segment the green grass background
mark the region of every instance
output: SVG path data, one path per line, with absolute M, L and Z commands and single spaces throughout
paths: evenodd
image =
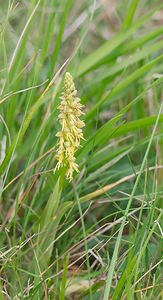
M 60 299 L 97 299 L 128 300 L 132 299 L 161 300 L 163 296 L 162 252 L 163 246 L 163 208 L 162 204 L 163 172 L 163 91 L 162 87 L 163 81 L 163 9 L 161 1 L 139 0 L 98 1 L 50 0 L 32 0 L 26 1 L 0 0 L 0 168 L 0 299 Z M 56 164 L 55 153 L 57 139 L 55 135 L 59 127 L 57 119 L 59 101 L 65 70 L 72 74 L 80 98 L 85 107 L 85 123 L 84 134 L 85 140 L 76 155 L 81 174 L 75 174 L 73 182 L 68 183 L 64 177 L 59 181 L 60 173 L 52 174 Z

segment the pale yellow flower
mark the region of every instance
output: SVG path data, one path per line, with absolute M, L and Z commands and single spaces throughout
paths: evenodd
M 79 172 L 78 166 L 76 162 L 75 153 L 79 148 L 80 146 L 81 139 L 84 139 L 82 129 L 85 125 L 83 121 L 80 120 L 81 115 L 85 114 L 82 111 L 83 106 L 80 102 L 80 100 L 77 96 L 77 91 L 74 84 L 73 79 L 70 73 L 66 72 L 64 80 L 64 85 L 62 94 L 60 98 L 61 102 L 58 108 L 60 113 L 59 114 L 58 119 L 61 126 L 61 129 L 56 135 L 59 139 L 57 146 L 56 158 L 58 162 L 54 171 L 62 167 L 66 167 L 66 177 L 70 182 L 73 178 L 73 171 Z

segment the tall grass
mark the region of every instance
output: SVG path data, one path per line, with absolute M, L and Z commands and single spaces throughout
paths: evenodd
M 1 2 L 0 11 L 1 22 L 0 29 L 0 202 L 0 262 L 0 300 L 9 299 L 114 299 L 162 299 L 162 261 L 163 209 L 162 205 L 163 151 L 162 137 L 163 133 L 162 94 L 163 49 L 161 17 L 162 7 L 160 1 L 95 1 L 45 0 L 15 1 L 10 0 Z M 85 105 L 84 128 L 84 139 L 75 156 L 81 172 L 75 174 L 72 182 L 67 181 L 63 171 L 53 172 L 57 162 L 55 157 L 57 142 L 56 134 L 60 127 L 58 120 L 58 107 L 63 86 L 63 79 L 66 71 L 72 73 L 81 101 Z

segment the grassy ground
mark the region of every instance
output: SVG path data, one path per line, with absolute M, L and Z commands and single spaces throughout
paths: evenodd
M 163 230 L 162 190 L 163 186 L 163 106 L 162 102 L 163 40 L 163 12 L 160 1 L 140 0 L 108 1 L 38 0 L 20 1 L 9 0 L 0 2 L 0 193 L 0 300 L 9 299 L 81 299 L 126 300 L 135 299 L 158 300 L 163 298 L 162 264 Z M 85 106 L 84 127 L 85 140 L 76 154 L 81 173 L 75 175 L 73 181 L 69 183 L 60 172 L 53 173 L 56 163 L 55 155 L 57 139 L 55 135 L 59 129 L 58 112 L 59 97 L 62 89 L 64 76 L 66 69 L 72 74 L 80 99 Z

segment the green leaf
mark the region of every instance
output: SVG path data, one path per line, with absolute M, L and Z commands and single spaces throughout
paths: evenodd
M 82 75 L 87 72 L 95 65 L 101 60 L 111 53 L 115 49 L 128 39 L 135 31 L 137 29 L 143 25 L 145 21 L 146 21 L 155 13 L 156 9 L 155 10 L 147 14 L 147 15 L 140 19 L 127 30 L 127 31 L 120 33 L 113 38 L 112 40 L 105 43 L 100 47 L 88 56 L 79 64 L 76 75 L 77 77 Z
M 131 0 L 130 3 L 131 1 L 129 8 L 127 8 L 127 14 L 125 19 L 123 23 L 122 30 L 126 30 L 129 26 L 131 26 L 133 19 L 135 13 L 138 5 L 139 4 L 139 0 Z
M 144 74 L 145 74 L 154 67 L 155 67 L 156 64 L 160 63 L 163 59 L 163 55 L 161 55 L 155 59 L 152 60 L 135 71 L 131 74 L 129 75 L 118 84 L 102 99 L 90 110 L 86 116 L 86 120 L 90 118 L 99 110 L 100 106 L 106 102 L 111 100 L 114 96 L 118 94 L 126 88 L 132 83 L 139 79 L 139 78 L 141 79 Z

